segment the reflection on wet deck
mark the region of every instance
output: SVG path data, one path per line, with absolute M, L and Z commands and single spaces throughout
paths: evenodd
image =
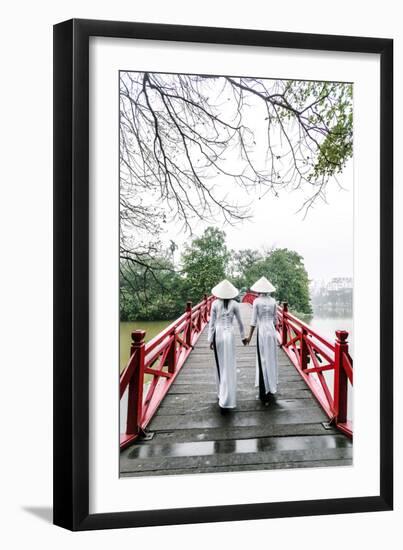
M 159 444 L 151 445 L 143 445 L 139 444 L 133 447 L 127 455 L 127 460 L 140 459 L 163 456 L 168 457 L 200 456 L 230 453 L 251 453 L 273 451 L 278 452 L 294 450 L 317 449 L 332 449 L 349 447 L 349 442 L 343 435 L 327 435 L 319 437 L 304 437 L 296 436 L 292 437 L 270 438 L 260 438 L 233 440 L 220 440 L 197 442 Z
M 149 431 L 154 434 L 151 440 L 139 441 L 121 453 L 120 468 L 122 476 L 137 476 L 199 473 L 284 468 L 348 466 L 352 463 L 352 442 L 334 429 L 326 430 L 323 424 L 327 418 L 284 353 L 279 349 L 279 391 L 274 402 L 268 407 L 263 406 L 257 398 L 255 384 L 255 342 L 248 347 L 237 346 L 238 387 L 237 408 L 227 416 L 220 415 L 216 402 L 213 355 L 208 348 L 205 330 L 149 426 Z M 250 313 L 250 305 L 242 304 L 242 313 L 246 324 Z

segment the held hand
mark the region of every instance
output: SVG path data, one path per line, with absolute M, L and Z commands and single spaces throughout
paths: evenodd
M 210 350 L 213 350 L 214 349 L 214 345 L 213 342 L 211 342 L 209 348 L 210 346 Z
M 244 338 L 242 341 L 244 346 L 248 345 L 249 343 L 249 338 Z

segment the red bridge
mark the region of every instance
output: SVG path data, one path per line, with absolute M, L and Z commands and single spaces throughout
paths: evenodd
M 225 418 L 220 415 L 216 403 L 213 355 L 208 348 L 205 329 L 208 322 L 213 297 L 206 297 L 194 307 L 188 303 L 184 314 L 149 342 L 144 343 L 145 331 L 133 331 L 129 361 L 120 378 L 121 418 L 121 476 L 276 468 L 351 464 L 353 427 L 347 416 L 349 390 L 353 383 L 353 363 L 348 351 L 347 331 L 337 330 L 332 343 L 289 312 L 286 302 L 278 308 L 279 376 L 279 390 L 274 404 L 266 409 L 256 398 L 254 379 L 256 350 L 254 341 L 247 347 L 237 346 L 238 388 L 238 405 L 236 410 Z M 248 325 L 255 293 L 244 294 L 241 306 L 244 323 Z

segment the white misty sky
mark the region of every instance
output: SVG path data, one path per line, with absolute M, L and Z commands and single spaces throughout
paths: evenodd
M 216 198 L 225 198 L 232 204 L 244 205 L 248 204 L 252 217 L 233 226 L 224 223 L 223 215 L 217 214 L 213 221 L 205 223 L 194 220 L 191 226 L 195 235 L 200 235 L 208 225 L 213 225 L 226 231 L 228 247 L 236 250 L 248 248 L 286 248 L 297 251 L 304 259 L 309 278 L 313 280 L 325 280 L 339 276 L 353 276 L 353 162 L 351 159 L 342 173 L 328 183 L 325 202 L 319 197 L 305 217 L 305 212 L 299 210 L 312 191 L 307 185 L 300 190 L 281 189 L 277 198 L 269 192 L 259 200 L 257 190 L 248 192 L 223 175 L 212 176 L 208 180 Z M 267 148 L 267 125 L 261 103 L 253 97 L 248 99 L 248 104 L 244 111 L 244 121 L 254 132 L 254 147 L 250 154 L 254 161 L 263 168 L 262 163 L 270 163 L 266 156 Z M 156 204 L 166 210 L 167 220 L 161 237 L 164 244 L 169 245 L 171 238 L 180 247 L 174 255 L 177 262 L 184 244 L 189 242 L 191 237 L 183 231 L 182 223 L 173 220 L 166 203 L 158 201 L 158 197 L 147 194 L 140 199 L 145 203 Z M 209 82 L 209 96 L 213 104 L 220 104 L 220 116 L 225 117 L 228 106 L 220 100 L 226 96 L 220 96 L 221 84 L 217 85 L 217 96 Z M 288 151 L 278 134 L 271 134 L 273 149 L 281 156 Z M 241 161 L 234 151 L 228 150 L 225 155 L 226 159 L 234 168 Z M 290 136 L 295 136 L 296 129 L 292 126 L 288 128 Z
M 253 218 L 242 222 L 235 226 L 224 225 L 218 221 L 214 225 L 225 230 L 229 247 L 237 250 L 247 248 L 278 247 L 295 250 L 304 257 L 305 265 L 310 279 L 320 280 L 340 276 L 353 276 L 353 173 L 352 160 L 347 165 L 343 174 L 338 176 L 338 181 L 343 188 L 342 190 L 336 182 L 329 182 L 326 203 L 319 199 L 308 212 L 305 218 L 303 212 L 297 212 L 307 195 L 304 191 L 281 191 L 278 198 L 268 195 L 260 200 L 254 198 L 251 209 L 254 213 Z M 163 240 L 167 244 L 171 238 L 181 247 L 189 240 L 189 235 L 183 233 L 178 223 L 171 222 L 166 225 Z M 232 188 L 231 199 L 242 201 L 245 193 L 236 186 Z M 194 233 L 199 235 L 208 224 L 194 223 Z

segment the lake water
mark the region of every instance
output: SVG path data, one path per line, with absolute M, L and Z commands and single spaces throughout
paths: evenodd
M 328 339 L 332 343 L 334 343 L 336 338 L 335 331 L 338 330 L 346 330 L 349 334 L 348 339 L 350 354 L 353 355 L 353 345 L 354 341 L 353 334 L 353 320 L 352 316 L 347 314 L 341 315 L 334 312 L 317 312 L 315 310 L 313 316 L 306 320 L 305 322 L 321 335 Z
M 338 312 L 333 310 L 320 311 L 314 311 L 313 316 L 305 322 L 308 324 L 321 335 L 325 337 L 332 343 L 334 343 L 336 338 L 335 331 L 338 330 L 346 330 L 349 334 L 347 341 L 349 345 L 349 352 L 352 358 L 353 356 L 354 344 L 353 323 L 352 312 Z M 347 417 L 351 422 L 353 419 L 353 389 L 348 381 L 348 398 Z M 333 372 L 327 370 L 324 375 L 328 385 L 331 389 L 333 388 L 334 380 Z
M 122 322 L 120 324 L 120 372 L 125 367 L 130 355 L 131 339 L 131 332 L 135 330 L 141 329 L 146 331 L 145 342 L 149 341 L 173 321 L 144 321 Z

